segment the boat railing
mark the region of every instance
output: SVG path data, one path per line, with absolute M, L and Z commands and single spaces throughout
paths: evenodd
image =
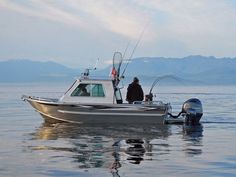
M 133 104 L 137 104 L 148 105 L 161 105 L 159 106 L 164 105 L 166 104 L 161 101 L 134 101 Z
M 32 99 L 40 101 L 55 102 L 59 101 L 57 100 L 59 99 L 52 98 L 48 98 L 40 97 L 32 96 L 22 95 L 21 99 L 23 100 Z

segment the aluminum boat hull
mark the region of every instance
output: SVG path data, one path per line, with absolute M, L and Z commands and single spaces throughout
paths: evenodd
M 27 96 L 23 96 L 22 99 L 29 102 L 36 111 L 40 113 L 46 122 L 56 122 L 60 121 L 73 123 L 84 124 L 102 124 L 106 123 L 121 124 L 162 124 L 165 118 L 167 117 L 170 106 L 169 104 L 108 104 L 76 104 L 59 102 L 57 99 L 42 98 Z

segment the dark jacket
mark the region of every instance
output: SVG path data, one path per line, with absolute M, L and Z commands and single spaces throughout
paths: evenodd
M 130 84 L 129 85 L 127 89 L 127 92 L 126 99 L 129 103 L 133 103 L 135 101 L 143 101 L 144 95 L 143 91 L 141 87 L 138 83 L 133 82 Z

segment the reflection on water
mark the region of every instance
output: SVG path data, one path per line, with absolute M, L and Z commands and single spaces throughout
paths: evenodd
M 158 126 L 158 125 L 140 127 L 133 125 L 125 125 L 117 127 L 116 125 L 105 125 L 102 127 L 80 127 L 68 124 L 41 124 L 42 120 L 40 115 L 34 111 L 30 106 L 20 100 L 21 94 L 50 97 L 57 97 L 60 91 L 68 89 L 63 85 L 47 84 L 41 86 L 41 83 L 30 85 L 24 84 L 0 85 L 0 117 L 1 121 L 0 128 L 0 142 L 1 146 L 0 151 L 0 176 L 48 177 L 59 176 L 81 176 L 85 177 L 92 176 L 99 176 L 103 177 L 110 176 L 122 177 L 131 176 L 139 177 L 158 176 L 236 176 L 236 156 L 235 152 L 236 144 L 235 138 L 236 130 L 236 86 L 222 87 L 217 86 L 191 87 L 157 87 L 157 98 L 164 101 L 172 103 L 173 113 L 178 113 L 181 109 L 182 103 L 189 98 L 197 97 L 202 101 L 204 109 L 204 115 L 201 120 L 202 126 L 194 127 L 179 125 Z
M 43 123 L 41 127 L 37 128 L 35 132 L 30 134 L 31 138 L 36 144 L 27 147 L 34 152 L 38 150 L 45 151 L 49 151 L 60 152 L 61 155 L 69 153 L 72 160 L 79 169 L 96 168 L 105 168 L 110 169 L 111 174 L 114 176 L 120 176 L 118 172 L 121 168 L 128 165 L 128 164 L 139 165 L 144 161 L 164 160 L 173 152 L 178 145 L 169 144 L 172 142 L 168 140 L 172 135 L 171 125 L 155 125 L 151 126 L 149 125 L 145 126 L 135 125 L 119 125 L 89 126 L 76 125 L 65 123 L 61 123 L 53 124 Z M 180 132 L 184 146 L 183 152 L 189 155 L 198 155 L 202 153 L 202 139 L 203 125 L 193 127 L 189 126 L 182 126 L 182 131 Z
M 200 155 L 202 152 L 202 148 L 201 150 L 202 144 L 202 138 L 203 126 L 201 124 L 194 126 L 184 125 L 183 128 L 183 139 L 187 142 L 187 146 L 185 150 L 186 154 L 191 155 Z

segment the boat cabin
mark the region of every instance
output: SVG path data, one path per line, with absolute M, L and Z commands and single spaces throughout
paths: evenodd
M 106 79 L 100 80 L 102 79 L 93 79 L 84 78 L 80 79 L 77 79 L 68 90 L 60 99 L 60 102 L 69 103 L 78 103 L 95 104 L 93 103 L 100 104 L 98 103 L 105 104 L 120 104 L 124 101 L 122 101 L 122 96 L 119 88 L 116 88 L 113 83 L 113 80 L 109 79 L 105 80 Z

